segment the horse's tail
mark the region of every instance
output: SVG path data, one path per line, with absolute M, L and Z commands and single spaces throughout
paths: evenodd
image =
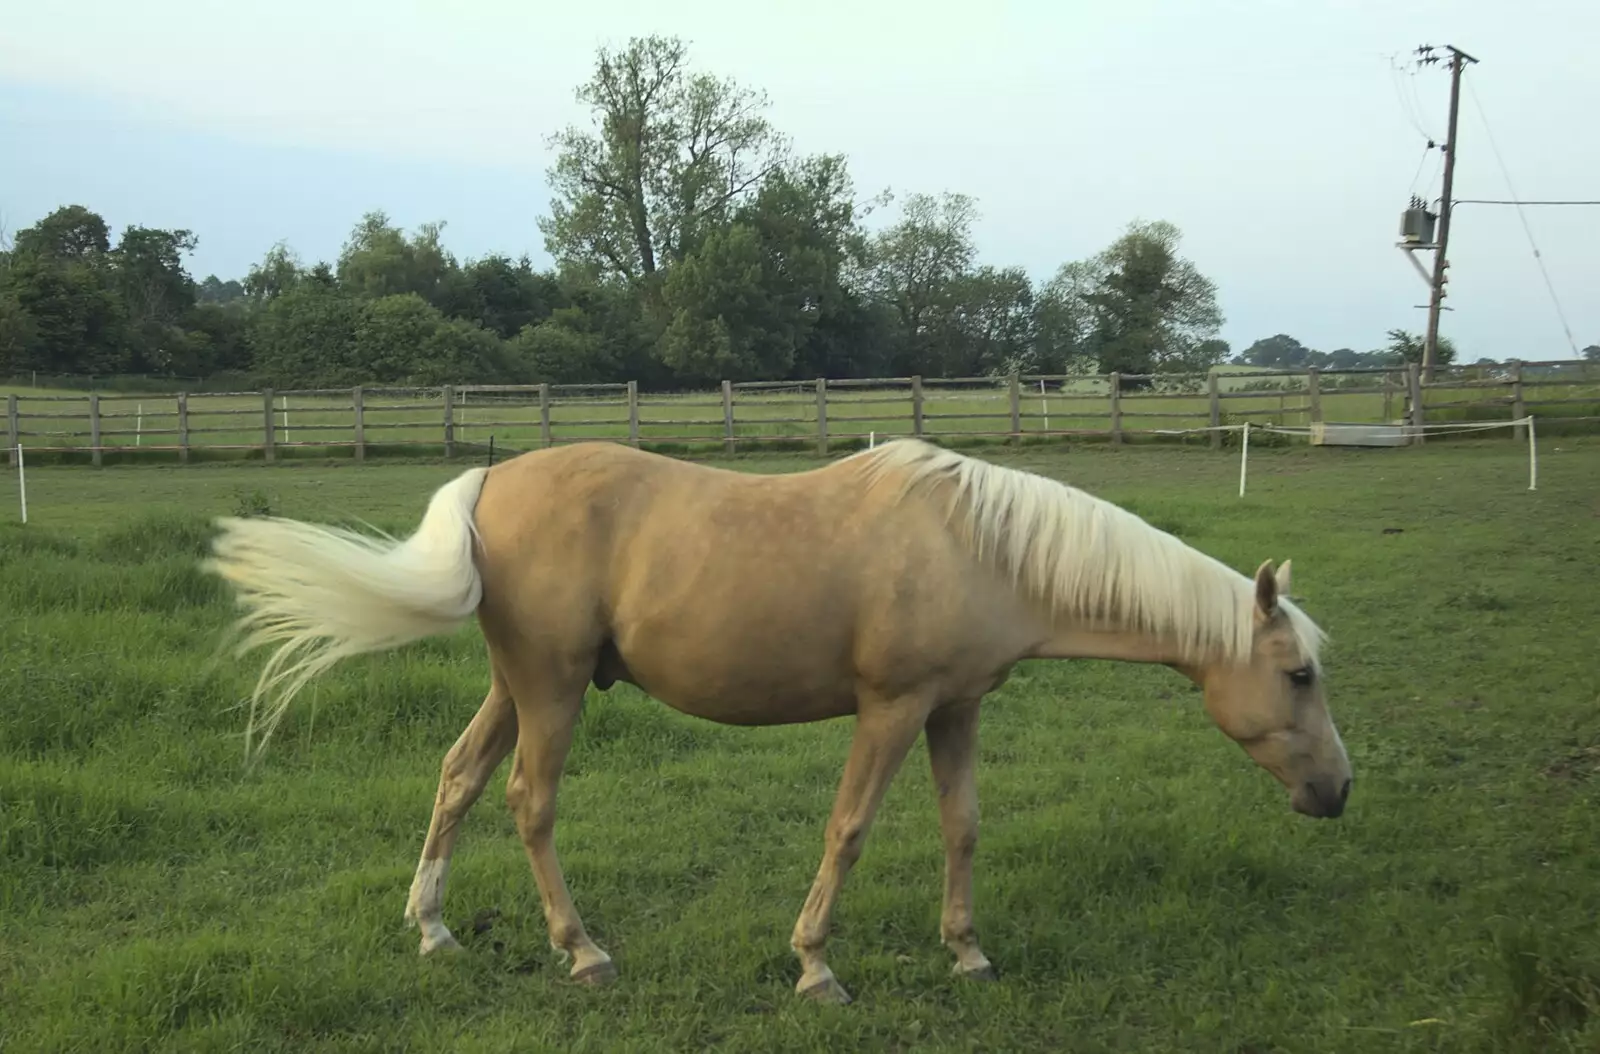
M 489 469 L 475 467 L 436 490 L 416 531 L 404 541 L 278 518 L 223 518 L 205 569 L 231 582 L 244 613 L 236 624 L 239 654 L 270 643 L 278 646 L 260 673 L 251 701 L 247 746 L 259 728 L 263 748 L 295 694 L 308 682 L 345 657 L 388 649 L 456 629 L 474 614 L 481 596 L 481 582 L 474 558 L 474 510 Z M 264 716 L 258 716 L 261 700 L 271 696 Z

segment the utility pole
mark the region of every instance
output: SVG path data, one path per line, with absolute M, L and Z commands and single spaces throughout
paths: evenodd
M 1453 179 L 1457 148 L 1458 117 L 1460 81 L 1465 64 L 1478 62 L 1476 58 L 1451 45 L 1444 45 L 1450 56 L 1451 82 L 1443 174 L 1441 208 L 1438 238 L 1435 254 L 1422 366 L 1423 380 L 1432 381 L 1437 360 L 1438 334 L 1448 264 L 1447 253 L 1453 207 Z M 1421 64 L 1431 64 L 1439 61 L 1431 45 L 1418 48 Z

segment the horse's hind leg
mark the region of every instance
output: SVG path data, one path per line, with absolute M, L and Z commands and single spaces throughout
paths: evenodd
M 421 929 L 420 952 L 425 955 L 441 948 L 453 949 L 459 946 L 442 920 L 442 899 L 451 856 L 461 821 L 482 792 L 494 770 L 515 745 L 517 734 L 516 711 L 508 688 L 496 670 L 492 686 L 479 711 L 444 758 L 433 813 L 405 910 L 406 922 Z

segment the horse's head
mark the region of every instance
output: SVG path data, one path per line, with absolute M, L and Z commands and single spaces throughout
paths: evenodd
M 1255 574 L 1254 645 L 1247 663 L 1217 663 L 1197 672 L 1207 711 L 1222 730 L 1290 790 L 1292 807 L 1304 815 L 1334 819 L 1342 814 L 1351 788 L 1351 766 L 1341 739 L 1327 708 L 1320 668 L 1303 647 L 1283 598 L 1289 593 L 1290 565 L 1287 561 L 1274 571 L 1269 560 Z

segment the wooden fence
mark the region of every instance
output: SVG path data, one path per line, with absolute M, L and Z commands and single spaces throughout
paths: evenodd
M 829 452 L 900 434 L 952 440 L 1018 441 L 1038 437 L 1092 437 L 1118 443 L 1139 437 L 1187 435 L 1220 447 L 1224 433 L 1195 431 L 1247 422 L 1288 427 L 1339 424 L 1431 425 L 1520 419 L 1527 415 L 1589 427 L 1600 418 L 1600 364 L 1562 361 L 1441 369 L 1430 383 L 1416 369 L 1214 371 L 1200 376 L 1046 375 L 948 379 L 910 378 L 721 383 L 720 391 L 641 395 L 636 383 L 577 385 L 465 385 L 175 394 L 41 394 L 22 389 L 6 396 L 7 449 L 14 465 L 18 448 L 103 465 L 105 455 L 158 455 L 179 460 L 232 456 L 275 460 L 301 451 L 345 454 L 359 460 L 385 453 L 439 453 L 449 457 L 496 442 L 507 452 L 605 438 L 651 448 L 737 451 L 779 446 Z

